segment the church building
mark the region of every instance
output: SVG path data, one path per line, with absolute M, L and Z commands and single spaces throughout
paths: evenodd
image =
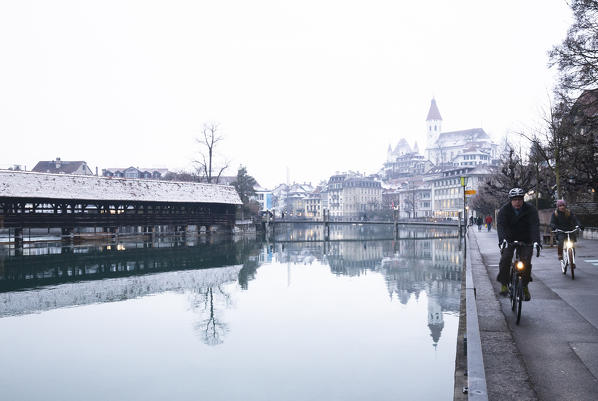
M 488 134 L 481 128 L 474 128 L 463 130 L 446 132 L 442 132 L 442 118 L 435 100 L 433 97 L 426 120 L 426 141 L 425 158 L 433 163 L 436 167 L 449 167 L 474 166 L 482 164 L 493 164 L 493 160 L 497 159 L 497 145 L 493 143 Z

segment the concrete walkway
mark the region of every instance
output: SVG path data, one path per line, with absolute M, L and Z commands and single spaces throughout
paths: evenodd
M 468 235 L 468 251 L 471 258 L 473 278 L 476 289 L 476 301 L 489 400 L 598 400 L 598 241 L 581 239 L 577 244 L 575 281 L 569 274 L 563 276 L 556 255 L 556 248 L 545 247 L 539 258 L 533 257 L 533 281 L 529 286 L 532 298 L 531 302 L 524 302 L 520 325 L 515 325 L 515 315 L 511 310 L 509 299 L 498 294 L 501 285 L 496 281 L 500 256 L 496 232 L 478 231 L 475 226 L 470 228 Z

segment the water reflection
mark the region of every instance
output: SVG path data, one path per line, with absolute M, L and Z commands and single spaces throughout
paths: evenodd
M 358 240 L 354 226 L 339 232 L 350 240 L 314 241 L 304 230 L 278 234 L 276 241 L 204 239 L 194 241 L 128 242 L 61 247 L 57 244 L 41 244 L 24 250 L 22 257 L 0 252 L 0 341 L 12 344 L 3 356 L 4 368 L 0 365 L 0 384 L 8 399 L 119 399 L 109 388 L 91 395 L 86 389 L 64 396 L 65 380 L 83 383 L 91 371 L 111 372 L 109 380 L 133 399 L 161 399 L 170 395 L 164 388 L 179 388 L 176 399 L 245 400 L 279 399 L 292 400 L 319 399 L 452 399 L 452 378 L 462 266 L 458 240 L 446 238 L 451 232 L 427 230 L 402 231 L 403 240 Z M 28 379 L 14 367 L 24 360 L 40 386 L 23 386 Z M 48 374 L 48 360 L 60 360 Z M 160 371 L 160 381 L 144 380 Z M 92 355 L 78 359 L 81 350 Z M 81 338 L 81 349 L 71 344 Z M 118 343 L 108 339 L 118 335 Z
M 201 316 L 200 318 L 194 325 L 195 330 L 199 333 L 200 337 L 204 343 L 211 346 L 221 344 L 229 330 L 228 324 L 221 318 L 222 310 L 231 307 L 232 303 L 232 296 L 220 285 L 194 289 L 192 303 L 192 309 Z
M 164 238 L 159 241 L 147 242 L 120 242 L 116 243 L 74 246 L 64 246 L 57 242 L 32 244 L 23 250 L 23 254 L 19 256 L 7 256 L 8 252 L 0 253 L 0 292 L 12 291 L 40 286 L 99 279 L 125 277 L 178 270 L 211 268 L 243 264 L 251 259 L 250 256 L 258 254 L 259 242 L 246 240 L 231 241 L 225 238 L 213 237 L 208 240 L 204 238 L 193 242 L 176 241 L 171 238 Z
M 336 241 L 316 243 L 304 242 L 288 242 L 275 245 L 278 252 L 274 255 L 279 263 L 311 264 L 315 259 L 329 266 L 332 273 L 349 276 L 359 276 L 373 271 L 384 276 L 389 297 L 397 300 L 405 306 L 411 298 L 419 299 L 421 293 L 425 292 L 428 300 L 428 324 L 434 347 L 438 344 L 444 324 L 443 313 L 451 313 L 458 315 L 460 304 L 460 295 L 462 262 L 458 239 L 422 239 L 419 232 L 411 233 L 413 239 L 377 241 Z M 433 237 L 437 233 L 428 233 Z
M 331 223 L 329 230 L 329 241 L 342 241 L 355 240 L 362 241 L 366 238 L 368 241 L 377 240 L 428 238 L 458 238 L 457 227 L 437 227 L 423 226 L 399 225 L 395 236 L 393 224 L 337 224 Z M 325 240 L 325 227 L 321 224 L 289 224 L 277 226 L 274 231 L 270 236 L 270 240 L 274 242 L 292 242 L 299 241 L 316 242 Z

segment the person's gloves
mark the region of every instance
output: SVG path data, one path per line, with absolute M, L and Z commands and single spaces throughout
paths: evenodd
M 578 225 L 575 227 L 575 228 L 580 231 L 583 231 L 583 227 Z
M 542 245 L 540 244 L 541 243 L 535 242 L 534 241 L 533 246 L 536 249 L 537 255 L 535 256 L 539 257 L 540 253 L 541 248 L 542 250 Z

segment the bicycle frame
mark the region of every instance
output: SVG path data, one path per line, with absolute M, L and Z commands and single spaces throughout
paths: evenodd
M 574 280 L 575 258 L 575 242 L 571 239 L 570 235 L 578 231 L 578 228 L 573 229 L 575 230 L 566 231 L 558 229 L 554 230 L 553 233 L 562 233 L 566 235 L 566 238 L 563 243 L 563 260 L 564 264 L 562 267 L 563 274 L 566 274 L 567 268 L 570 267 L 571 277 Z
M 523 275 L 528 269 L 528 264 L 521 259 L 521 248 L 534 246 L 533 245 L 517 241 L 512 242 L 508 242 L 506 246 L 514 247 L 514 259 L 511 265 L 510 273 L 509 292 L 512 310 L 516 313 L 516 324 L 519 324 L 521 316 L 522 302 L 524 297 L 523 288 Z

